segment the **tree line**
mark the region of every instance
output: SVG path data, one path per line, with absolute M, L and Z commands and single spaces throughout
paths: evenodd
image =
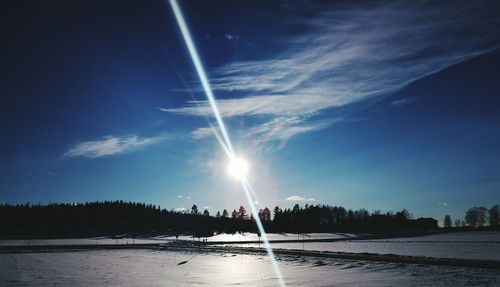
M 457 228 L 462 227 L 480 227 L 485 226 L 487 222 L 492 227 L 500 225 L 500 206 L 497 204 L 488 209 L 485 207 L 473 207 L 467 210 L 463 220 L 458 218 L 453 221 L 450 215 L 445 215 L 444 219 L 443 224 L 445 228 L 452 228 L 453 226 Z
M 210 236 L 216 233 L 257 232 L 254 215 L 241 206 L 230 213 L 225 209 L 212 216 L 206 208 L 202 213 L 195 204 L 187 211 L 166 210 L 156 205 L 133 202 L 115 201 L 106 201 L 72 204 L 64 204 L 52 203 L 45 205 L 20 204 L 16 205 L 0 204 L 0 236 L 4 238 L 9 237 L 77 237 L 127 234 L 133 236 L 152 234 L 193 234 L 197 236 Z M 266 207 L 259 210 L 257 216 L 262 222 L 266 232 L 381 232 L 411 230 L 426 230 L 437 229 L 437 220 L 430 218 L 413 219 L 411 214 L 405 209 L 398 212 L 387 212 L 375 211 L 371 213 L 364 209 L 352 210 L 340 206 L 318 205 L 309 205 L 301 206 L 297 204 L 292 208 L 281 209 L 278 205 L 272 211 Z

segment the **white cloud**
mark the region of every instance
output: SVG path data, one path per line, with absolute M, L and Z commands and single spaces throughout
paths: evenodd
M 150 145 L 154 144 L 166 138 L 162 136 L 146 138 L 141 138 L 137 136 L 133 135 L 121 137 L 113 136 L 110 135 L 98 140 L 86 141 L 77 144 L 63 154 L 66 157 L 75 157 L 79 156 L 91 158 L 95 158 L 117 154 L 128 152 L 134 150 Z
M 223 36 L 228 40 L 234 43 L 235 42 L 239 41 L 239 37 L 238 35 L 226 34 Z
M 284 146 L 290 139 L 300 134 L 313 131 L 317 131 L 325 128 L 335 121 L 339 121 L 342 119 L 335 119 L 318 121 L 307 123 L 309 116 L 297 116 L 293 117 L 278 117 L 271 119 L 271 120 L 247 129 L 243 134 L 244 138 L 253 139 L 254 145 L 259 145 L 271 141 L 277 141 L 281 142 L 280 148 Z M 201 139 L 215 136 L 215 132 L 220 134 L 219 128 L 209 127 L 200 127 L 191 132 L 191 136 L 195 139 Z
M 176 198 L 182 199 L 183 197 L 183 195 L 178 195 L 178 197 Z
M 440 206 L 448 206 L 448 203 L 444 202 L 440 203 L 437 204 Z
M 391 105 L 396 106 L 401 106 L 406 105 L 415 101 L 416 101 L 416 98 L 412 97 L 408 98 L 406 98 L 395 100 L 391 102 Z
M 195 139 L 200 139 L 210 137 L 214 135 L 215 129 L 214 127 L 202 127 L 198 128 L 191 133 L 191 136 Z
M 301 201 L 305 200 L 305 198 L 297 195 L 293 195 L 288 197 L 285 199 L 288 201 Z
M 187 209 L 183 207 L 180 207 L 173 210 L 176 212 L 181 212 L 182 213 L 187 212 Z
M 281 142 L 280 149 L 292 138 L 300 134 L 308 132 L 321 130 L 329 126 L 334 120 L 328 120 L 318 121 L 311 123 L 306 123 L 308 116 L 304 117 L 295 116 L 297 117 L 276 117 L 270 121 L 250 129 L 247 134 L 247 137 L 254 138 L 257 145 L 263 143 L 276 140 Z
M 332 103 L 331 100 L 321 95 L 296 94 L 292 96 L 278 95 L 268 95 L 252 96 L 243 98 L 221 99 L 217 101 L 217 107 L 222 117 L 249 116 L 265 115 L 286 116 L 293 116 L 311 114 L 320 110 L 326 105 L 341 106 L 345 104 L 345 102 Z M 160 110 L 167 112 L 172 112 L 186 115 L 205 116 L 212 116 L 212 110 L 209 104 L 205 101 L 189 101 L 185 107 L 177 108 L 161 108 Z
M 58 176 L 58 173 L 52 171 L 48 171 L 47 174 L 51 176 Z
M 289 37 L 285 42 L 289 48 L 264 59 L 233 62 L 212 71 L 212 86 L 215 91 L 232 93 L 241 97 L 218 99 L 218 107 L 223 117 L 259 116 L 259 121 L 249 128 L 249 133 L 257 136 L 259 141 L 266 137 L 286 141 L 298 134 L 319 130 L 337 121 L 316 123 L 313 115 L 317 115 L 328 109 L 343 107 L 372 98 L 389 95 L 415 81 L 460 62 L 500 47 L 500 37 L 495 27 L 500 26 L 500 17 L 485 4 L 462 5 L 451 2 L 441 3 L 427 2 L 383 2 L 376 4 L 364 3 L 320 5 L 312 4 L 306 9 L 318 10 L 313 17 L 295 16 L 294 25 L 302 26 L 307 33 Z M 210 104 L 206 101 L 190 101 L 183 107 L 163 109 L 163 111 L 196 116 L 213 116 Z M 193 137 L 201 138 L 210 132 L 204 127 L 193 132 Z M 409 100 L 394 100 L 393 105 L 407 104 Z M 228 34 L 226 38 L 231 41 L 233 35 Z M 290 126 L 289 121 L 296 122 Z
M 292 195 L 288 197 L 285 199 L 288 201 L 317 201 L 313 198 L 307 198 L 297 195 Z

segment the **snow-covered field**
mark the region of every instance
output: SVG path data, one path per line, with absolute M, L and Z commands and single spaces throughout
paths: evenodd
M 338 233 L 286 234 L 268 234 L 268 238 L 273 241 L 286 240 L 303 240 L 303 242 L 293 243 L 272 243 L 273 248 L 339 252 L 362 253 L 390 254 L 447 258 L 496 260 L 500 261 L 500 232 L 465 232 L 461 233 L 448 233 L 424 236 L 370 240 L 352 240 L 332 242 L 308 242 L 309 239 L 356 239 L 354 234 Z M 13 245 L 81 245 L 106 244 L 127 244 L 162 243 L 175 241 L 175 236 L 158 236 L 150 238 L 127 238 L 115 239 L 105 238 L 61 239 L 17 240 L 0 240 L 0 246 Z M 203 239 L 209 242 L 235 242 L 230 246 L 258 247 L 258 244 L 239 244 L 239 242 L 258 241 L 258 235 L 251 233 L 243 234 L 221 234 Z M 179 236 L 178 240 L 193 241 L 192 236 Z
M 278 286 L 269 261 L 266 256 L 224 253 L 203 253 L 193 257 L 197 253 L 164 251 L 154 251 L 143 249 L 128 249 L 126 250 L 113 250 L 66 252 L 22 253 L 0 254 L 0 286 L 46 286 L 50 285 L 73 286 L 256 286 Z M 469 268 L 439 267 L 331 259 L 304 258 L 299 256 L 279 256 L 278 260 L 287 286 L 500 286 L 500 272 Z M 190 258 L 192 258 L 187 264 L 177 264 Z
M 306 234 L 284 233 L 271 233 L 267 235 L 268 239 L 274 241 L 284 240 L 321 239 L 332 239 L 351 238 L 355 238 L 356 235 L 348 233 L 312 233 Z M 242 234 L 237 233 L 233 234 L 220 234 L 206 238 L 202 238 L 208 242 L 228 242 L 251 241 L 259 241 L 258 235 L 254 233 L 244 233 Z M 158 236 L 153 239 L 173 240 L 176 238 L 173 236 Z M 177 240 L 193 240 L 192 236 L 179 236 Z M 194 240 L 198 240 L 197 238 Z
M 413 237 L 372 240 L 359 240 L 332 242 L 307 242 L 307 239 L 302 243 L 276 243 L 272 244 L 273 248 L 308 250 L 339 252 L 364 253 L 389 254 L 446 258 L 479 259 L 492 260 L 496 260 L 500 261 L 500 232 L 468 232 L 464 233 L 452 233 Z M 234 246 L 242 246 L 257 247 L 257 244 L 231 244 Z
M 0 246 L 14 246 L 37 245 L 81 245 L 104 244 L 132 244 L 163 243 L 177 240 L 192 241 L 198 241 L 200 238 L 193 238 L 192 236 L 182 235 L 177 238 L 172 235 L 162 235 L 149 238 L 135 238 L 127 237 L 116 239 L 112 239 L 108 237 L 102 237 L 70 239 L 44 239 L 22 240 L 0 240 Z M 315 239 L 328 239 L 351 238 L 357 237 L 356 235 L 345 233 L 319 233 L 301 234 L 282 233 L 278 234 L 268 234 L 268 240 L 280 240 Z M 234 234 L 219 234 L 214 236 L 200 239 L 210 242 L 223 242 L 258 241 L 259 237 L 254 233 L 246 233 L 242 234 L 236 233 Z
M 132 238 L 128 238 L 112 239 L 108 237 L 99 237 L 95 238 L 68 239 L 44 239 L 22 240 L 0 240 L 0 246 L 24 246 L 35 245 L 39 246 L 52 245 L 79 245 L 108 244 L 131 244 L 164 243 L 165 240 L 154 239 Z
M 493 242 L 500 243 L 500 232 L 496 231 L 477 231 L 475 232 L 458 232 L 437 234 L 433 235 L 421 236 L 398 238 L 382 239 L 377 241 L 399 241 L 404 242 L 425 241 L 438 242 L 436 241 L 451 242 L 473 242 L 471 243 L 480 242 Z

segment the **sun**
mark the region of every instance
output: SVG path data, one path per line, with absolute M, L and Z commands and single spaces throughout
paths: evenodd
M 238 157 L 233 157 L 230 161 L 228 167 L 228 173 L 233 177 L 240 180 L 245 179 L 248 173 L 248 163 L 245 159 Z

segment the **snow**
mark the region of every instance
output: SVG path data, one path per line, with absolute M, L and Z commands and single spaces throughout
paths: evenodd
M 266 235 L 270 241 L 289 240 L 302 240 L 303 238 L 308 239 L 331 239 L 352 238 L 357 236 L 349 233 L 311 233 L 307 234 L 285 233 L 270 233 Z M 211 237 L 202 238 L 208 242 L 228 242 L 251 241 L 259 241 L 259 236 L 255 233 L 244 233 L 242 234 L 237 233 L 233 234 L 221 234 L 215 235 Z M 153 239 L 174 240 L 175 236 L 158 236 Z M 193 240 L 193 236 L 185 236 L 182 235 L 178 237 L 178 240 Z M 199 240 L 196 237 L 195 240 Z
M 87 238 L 65 239 L 43 239 L 21 240 L 0 240 L 0 246 L 14 246 L 43 245 L 81 245 L 104 244 L 130 244 L 134 243 L 136 244 L 159 243 L 163 243 L 166 241 L 157 239 L 128 238 L 112 239 L 108 237 L 98 237 L 96 238 Z
M 104 244 L 133 244 L 164 243 L 168 241 L 183 240 L 187 241 L 198 240 L 198 238 L 194 238 L 190 235 L 180 235 L 177 240 L 174 235 L 163 235 L 150 238 L 134 238 L 128 237 L 116 239 L 112 239 L 108 237 L 78 238 L 74 239 L 44 239 L 22 240 L 0 240 L 0 246 L 12 246 L 35 245 L 81 245 Z M 351 238 L 355 237 L 357 235 L 346 233 L 320 233 L 300 234 L 299 237 L 295 234 L 289 233 L 281 233 L 277 234 L 268 234 L 268 240 L 297 240 L 297 238 L 316 239 L 328 239 Z M 201 239 L 210 242 L 222 242 L 258 241 L 259 237 L 254 233 L 246 233 L 242 234 L 237 233 L 233 234 L 221 234 Z
M 157 251 L 137 249 L 133 250 L 115 250 L 64 252 L 22 253 L 0 254 L 0 286 L 46 286 L 50 285 L 77 286 L 225 286 L 231 285 L 254 286 L 276 286 L 277 282 L 267 257 L 257 255 L 220 253 L 201 253 L 182 266 L 177 263 L 193 258 L 194 253 L 185 252 Z M 500 286 L 500 273 L 496 271 L 449 267 L 436 267 L 330 259 L 304 258 L 297 256 L 278 256 L 278 261 L 286 282 L 290 286 L 486 286 Z
M 378 240 L 379 241 L 398 241 L 403 242 L 426 241 L 430 241 L 437 242 L 435 241 L 458 242 L 495 242 L 500 243 L 500 232 L 496 231 L 478 231 L 476 232 L 457 232 L 436 234 L 432 235 L 411 237 L 397 238 Z
M 276 241 L 272 244 L 273 248 L 339 252 L 389 254 L 446 258 L 479 259 L 500 261 L 500 232 L 464 232 L 460 233 L 447 233 L 424 236 L 369 240 L 352 240 L 332 242 L 308 242 L 307 239 L 356 239 L 354 234 L 334 233 L 290 234 L 268 234 L 269 240 Z M 162 243 L 174 241 L 176 237 L 169 235 L 167 236 L 158 236 L 151 238 L 126 238 L 116 239 L 106 238 L 60 239 L 16 240 L 0 240 L 0 246 L 13 245 L 81 245 L 104 244 L 129 244 Z M 201 239 L 210 242 L 235 242 L 231 246 L 258 247 L 260 244 L 239 244 L 239 242 L 252 241 L 258 241 L 258 236 L 253 233 L 237 234 L 221 234 L 211 237 Z M 279 243 L 280 240 L 298 240 L 304 240 L 304 242 L 292 243 Z M 179 240 L 193 241 L 192 236 L 180 235 Z
M 339 252 L 364 253 L 387 254 L 433 257 L 442 258 L 479 259 L 488 260 L 495 260 L 500 261 L 500 232 L 468 232 L 464 233 L 451 233 L 414 237 L 371 240 L 355 240 L 332 242 L 307 242 L 307 239 L 302 243 L 277 243 L 271 244 L 273 248 Z M 231 244 L 234 246 L 239 246 L 258 247 L 258 244 Z

